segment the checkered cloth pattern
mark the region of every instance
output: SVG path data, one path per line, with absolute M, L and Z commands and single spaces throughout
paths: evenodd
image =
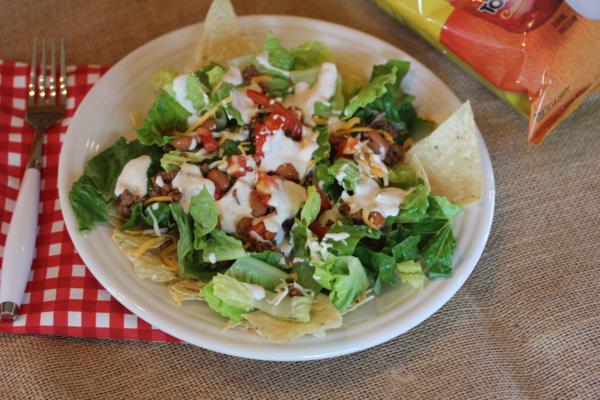
M 67 67 L 67 80 L 68 92 L 66 117 L 61 124 L 50 129 L 44 137 L 42 180 L 40 203 L 39 228 L 34 259 L 21 310 L 21 314 L 14 323 L 0 322 L 0 332 L 12 333 L 41 334 L 160 341 L 177 341 L 176 339 L 157 329 L 135 316 L 108 294 L 90 273 L 77 253 L 65 227 L 58 198 L 57 179 L 61 144 L 72 116 L 86 94 L 108 68 L 107 66 L 79 65 Z M 24 122 L 29 68 L 27 64 L 0 60 L 0 261 L 3 256 L 6 237 L 34 134 L 33 129 Z

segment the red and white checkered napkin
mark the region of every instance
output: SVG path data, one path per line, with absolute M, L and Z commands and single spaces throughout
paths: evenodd
M 39 232 L 36 244 L 36 252 L 20 315 L 14 323 L 0 322 L 0 333 L 24 333 L 163 341 L 177 341 L 176 339 L 157 329 L 135 316 L 108 294 L 86 268 L 76 251 L 65 227 L 58 198 L 57 182 L 59 155 L 63 138 L 70 120 L 81 101 L 101 75 L 108 70 L 108 66 L 79 65 L 67 67 L 68 96 L 67 101 L 67 115 L 61 124 L 50 129 L 44 138 L 42 180 L 42 188 L 40 200 Z M 0 261 L 4 253 L 4 246 L 20 183 L 34 135 L 33 129 L 24 122 L 29 65 L 0 59 Z

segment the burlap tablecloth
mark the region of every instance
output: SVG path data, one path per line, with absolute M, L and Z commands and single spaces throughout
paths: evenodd
M 489 243 L 475 271 L 458 294 L 430 319 L 411 331 L 387 343 L 360 353 L 331 360 L 300 363 L 274 363 L 243 360 L 210 352 L 188 345 L 28 336 L 0 336 L 0 399 L 155 398 L 250 398 L 254 399 L 291 398 L 360 398 L 461 399 L 465 398 L 600 399 L 600 95 L 588 100 L 574 116 L 566 121 L 538 148 L 526 143 L 526 121 L 472 78 L 369 1 L 291 1 L 234 1 L 239 14 L 290 14 L 325 19 L 365 31 L 407 51 L 445 80 L 461 99 L 470 99 L 492 158 L 497 183 L 497 209 Z M 69 63 L 112 63 L 156 36 L 200 20 L 206 12 L 209 1 L 82 1 L 0 0 L 0 58 L 29 61 L 31 37 L 64 36 L 69 43 Z

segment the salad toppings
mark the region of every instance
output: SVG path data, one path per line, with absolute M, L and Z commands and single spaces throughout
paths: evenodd
M 122 139 L 89 161 L 82 176 L 74 185 L 69 197 L 82 230 L 89 231 L 95 223 L 108 221 L 109 210 L 116 205 L 115 240 L 141 277 L 169 283 L 176 301 L 202 300 L 219 315 L 234 322 L 248 324 L 260 335 L 275 340 L 290 340 L 304 334 L 320 334 L 325 329 L 340 326 L 343 314 L 374 298 L 385 287 L 400 283 L 419 288 L 429 278 L 448 277 L 452 271 L 452 256 L 456 243 L 452 230 L 452 220 L 462 209 L 450 201 L 465 203 L 476 199 L 481 189 L 476 131 L 468 103 L 429 137 L 434 123 L 418 116 L 412 104 L 414 97 L 402 91 L 400 83 L 409 70 L 409 62 L 395 59 L 374 67 L 369 80 L 353 68 L 338 68 L 332 53 L 323 43 L 311 41 L 287 50 L 273 33 L 268 34 L 262 51 L 257 55 L 246 40 L 235 37 L 241 32 L 228 0 L 214 0 L 205 29 L 205 34 L 194 63 L 182 75 L 171 69 L 160 71 L 153 80 L 158 94 L 143 123 L 136 130 L 138 141 L 128 142 Z M 222 49 L 224 36 L 238 42 L 231 49 Z M 225 32 L 217 20 L 232 30 Z

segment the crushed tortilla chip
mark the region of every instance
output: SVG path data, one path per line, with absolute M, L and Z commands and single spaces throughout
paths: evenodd
M 193 59 L 187 69 L 189 72 L 199 69 L 209 61 L 213 61 L 225 65 L 231 59 L 254 53 L 255 53 L 255 47 L 244 32 L 241 27 L 230 0 L 213 0 L 205 19 L 202 37 L 199 43 Z
M 255 331 L 259 336 L 275 342 L 289 342 L 302 336 L 310 334 L 316 336 L 322 336 L 325 330 L 339 328 L 342 324 L 342 317 L 326 295 L 320 293 L 316 298 L 312 306 L 310 314 L 311 317 L 309 322 L 298 322 L 280 319 L 271 316 L 261 311 L 255 311 L 244 315 L 249 327 Z
M 133 265 L 136 275 L 141 279 L 149 279 L 155 282 L 169 282 L 177 279 L 177 273 L 172 269 L 161 261 L 159 247 L 165 242 L 157 243 L 139 256 L 134 255 L 140 246 L 146 242 L 152 237 L 139 235 L 139 236 L 129 235 L 115 228 L 112 237 L 122 253 L 126 256 Z
M 447 196 L 453 203 L 464 205 L 480 200 L 482 191 L 483 177 L 477 135 L 477 129 L 470 103 L 467 101 L 451 116 L 427 137 L 417 143 L 408 151 L 407 156 L 409 160 L 416 156 L 427 176 L 431 187 L 431 194 Z

